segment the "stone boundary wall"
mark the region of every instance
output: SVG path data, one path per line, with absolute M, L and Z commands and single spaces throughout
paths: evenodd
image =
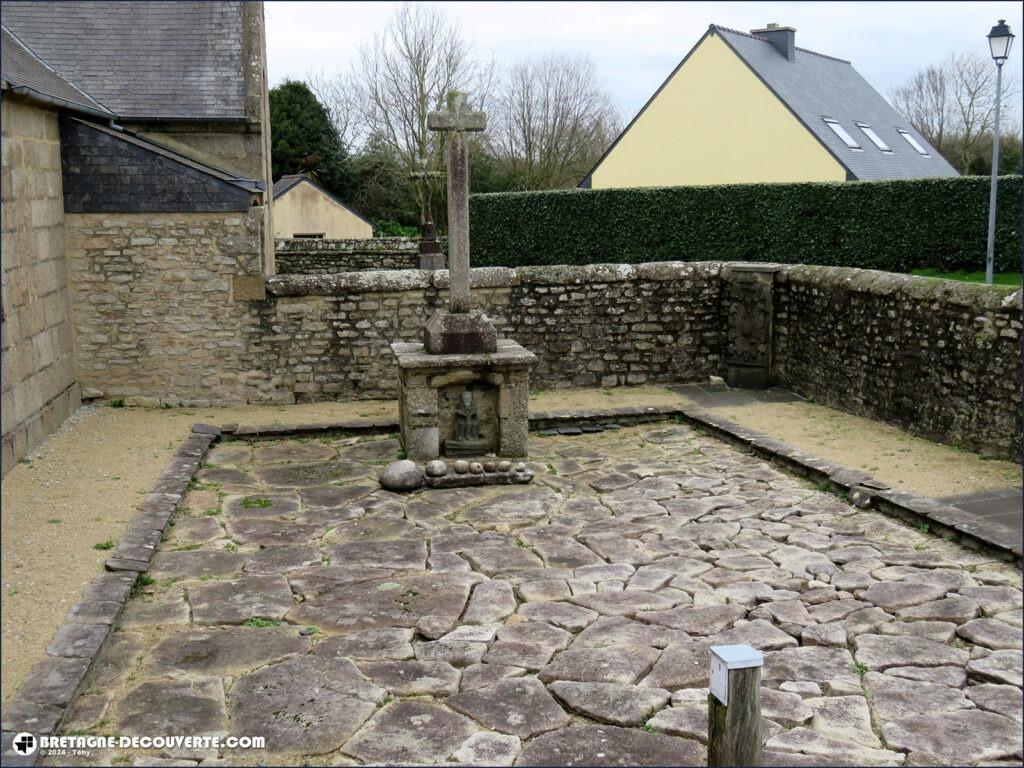
M 535 388 L 591 387 L 692 380 L 706 377 L 718 369 L 721 328 L 719 313 L 719 264 L 662 263 L 646 265 L 594 265 L 583 267 L 486 268 L 471 271 L 476 300 L 494 321 L 500 335 L 509 336 L 539 356 L 530 381 Z M 268 343 L 278 362 L 272 373 L 279 382 L 293 386 L 297 399 L 386 398 L 397 396 L 397 370 L 388 345 L 393 341 L 420 341 L 424 323 L 436 307 L 445 305 L 448 271 L 418 271 L 368 272 L 320 276 L 280 276 L 268 279 L 268 294 L 278 297 L 275 307 L 266 306 L 264 321 L 280 329 Z M 292 365 L 296 345 L 301 348 L 301 361 Z
M 332 274 L 357 271 L 419 269 L 419 240 L 415 238 L 397 237 L 386 238 L 352 239 L 275 238 L 277 273 L 281 275 L 298 274 Z
M 2 364 L 0 387 L 2 394 L 2 461 L 0 475 L 4 475 L 51 433 L 80 405 L 80 389 L 75 379 L 72 329 L 64 237 L 64 220 L 58 114 L 6 93 L 2 96 L 2 227 Z
M 655 263 L 474 269 L 472 279 L 476 301 L 494 320 L 500 334 L 513 338 L 539 357 L 531 382 L 535 388 L 601 387 L 705 380 L 710 374 L 724 374 L 728 356 L 737 352 L 736 335 L 766 340 L 771 380 L 838 409 L 887 420 L 915 433 L 1003 457 L 1020 459 L 1020 290 L 964 284 L 854 269 L 783 266 L 767 273 L 770 307 L 744 305 L 764 301 L 763 293 L 733 290 L 745 267 L 717 262 L 659 262 Z M 257 228 L 211 216 L 194 227 L 216 246 L 193 247 L 184 221 L 169 223 L 165 239 L 132 246 L 128 224 L 111 225 L 70 216 L 69 254 L 72 270 L 81 383 L 133 404 L 279 403 L 395 397 L 398 373 L 388 345 L 394 341 L 419 341 L 426 318 L 446 301 L 448 271 L 384 270 L 322 275 L 277 275 L 239 292 L 237 274 L 258 275 Z M 750 327 L 767 322 L 767 332 Z
M 927 438 L 1002 457 L 1021 459 L 1021 338 L 1022 290 L 924 278 L 875 271 L 833 267 L 787 266 L 775 275 L 772 366 L 773 380 L 817 402 L 848 412 L 880 419 Z

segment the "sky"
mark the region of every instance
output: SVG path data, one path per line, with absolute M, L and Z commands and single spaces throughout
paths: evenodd
M 596 62 L 597 72 L 627 120 L 637 112 L 712 23 L 745 31 L 773 22 L 797 28 L 796 45 L 850 61 L 883 96 L 929 64 L 940 62 L 948 53 L 974 51 L 989 57 L 986 35 L 998 19 L 1004 18 L 1017 36 L 1006 68 L 1021 75 L 1024 44 L 1024 13 L 1021 2 L 981 2 L 440 2 L 481 54 L 493 57 L 499 66 L 533 54 L 562 52 L 588 55 Z M 301 79 L 311 71 L 345 69 L 356 55 L 359 45 L 387 23 L 398 4 L 390 2 L 266 2 L 265 7 L 270 85 L 288 78 Z

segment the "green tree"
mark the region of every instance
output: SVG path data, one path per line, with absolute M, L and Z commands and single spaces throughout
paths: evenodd
M 349 199 L 354 187 L 354 179 L 340 138 L 327 110 L 303 81 L 287 80 L 269 91 L 272 152 L 272 172 L 275 180 L 286 174 L 305 173 L 330 192 L 344 200 Z

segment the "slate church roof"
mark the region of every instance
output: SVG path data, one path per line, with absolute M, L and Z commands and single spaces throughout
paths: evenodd
M 0 78 L 8 83 L 14 92 L 34 97 L 99 117 L 113 118 L 112 113 L 44 62 L 30 50 L 5 26 L 0 26 L 1 43 L 0 52 Z
M 956 176 L 957 172 L 871 85 L 848 61 L 796 47 L 794 60 L 790 61 L 770 42 L 752 35 L 712 24 L 711 29 L 719 34 L 723 40 L 836 158 L 854 178 L 859 180 Z M 826 117 L 835 120 L 860 142 L 862 151 L 851 150 L 824 121 Z M 867 125 L 880 136 L 890 151 L 882 152 L 859 130 L 859 124 Z M 921 146 L 929 151 L 929 156 L 922 155 L 899 133 L 899 129 L 909 132 Z
M 242 2 L 189 2 L 158 0 L 143 2 L 103 2 L 3 2 L 3 24 L 30 50 L 71 83 L 123 119 L 245 120 Z

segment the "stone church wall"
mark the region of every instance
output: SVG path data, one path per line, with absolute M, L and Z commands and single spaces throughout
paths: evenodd
M 33 449 L 79 406 L 79 388 L 75 380 L 63 225 L 64 221 L 58 119 L 57 113 L 5 94 L 2 107 L 2 244 L 2 475 Z

